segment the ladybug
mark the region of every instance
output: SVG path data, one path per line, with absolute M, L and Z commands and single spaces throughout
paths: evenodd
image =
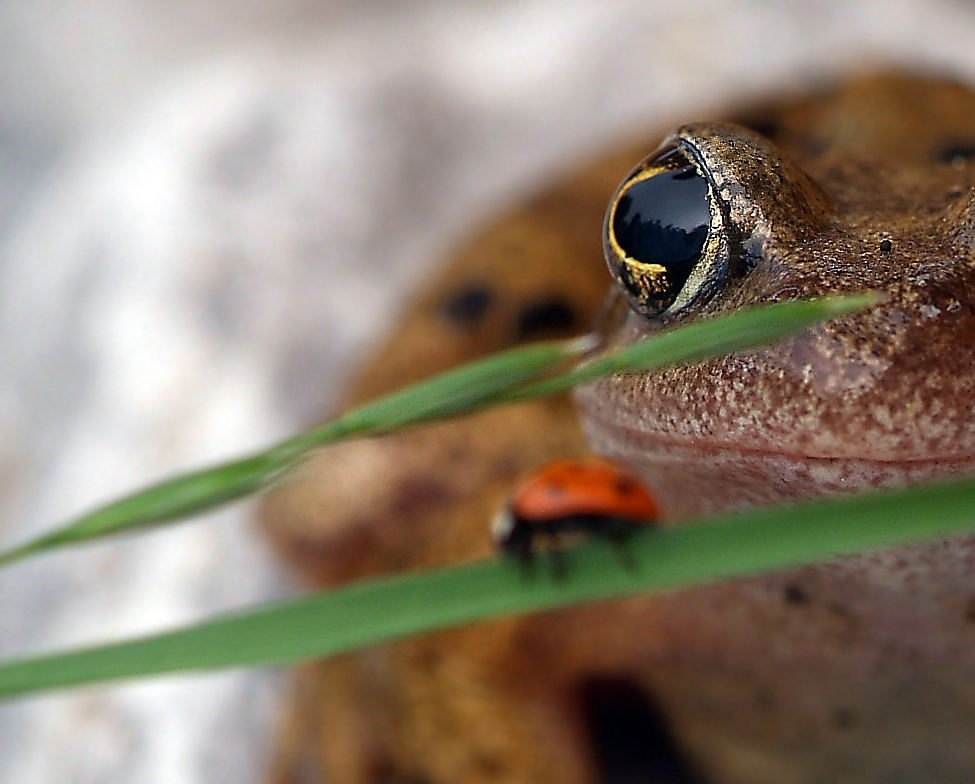
M 492 533 L 495 546 L 503 553 L 528 561 L 538 552 L 551 552 L 557 559 L 559 552 L 590 536 L 602 536 L 621 544 L 636 527 L 656 524 L 660 517 L 659 506 L 654 497 L 634 475 L 614 464 L 599 458 L 557 460 L 534 470 L 515 487 L 506 505 L 495 519 Z

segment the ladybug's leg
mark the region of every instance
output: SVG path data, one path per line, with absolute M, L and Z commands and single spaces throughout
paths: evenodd
M 535 563 L 536 559 L 534 549 L 533 526 L 525 521 L 514 517 L 510 529 L 499 543 L 499 549 L 504 556 L 511 558 L 518 562 L 524 577 L 529 578 L 534 576 Z
M 536 572 L 537 558 L 529 543 L 524 546 L 516 548 L 510 548 L 505 551 L 505 555 L 516 561 L 523 576 L 526 580 L 530 580 L 534 579 Z
M 624 569 L 631 572 L 636 569 L 638 562 L 629 548 L 629 541 L 635 531 L 642 525 L 626 518 L 606 518 L 602 534 L 612 545 Z
M 551 568 L 551 572 L 555 580 L 562 583 L 566 579 L 567 569 L 565 555 L 563 550 L 558 548 L 554 548 L 549 551 L 548 556 L 549 563 Z

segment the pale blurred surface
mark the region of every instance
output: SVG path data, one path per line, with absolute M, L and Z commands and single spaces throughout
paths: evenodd
M 0 2 L 0 374 L 0 542 L 11 543 L 111 495 L 170 471 L 235 453 L 286 434 L 320 414 L 357 354 L 392 319 L 401 300 L 450 240 L 487 210 L 614 137 L 674 118 L 702 119 L 699 108 L 873 63 L 928 66 L 975 78 L 975 6 L 964 2 L 754 3 L 533 0 L 526 2 L 311 2 L 32 2 Z M 236 674 L 162 680 L 0 706 L 0 780 L 36 782 L 243 782 L 259 780 L 274 724 L 274 676 Z M 287 592 L 287 579 L 274 568 L 244 504 L 195 525 L 49 557 L 0 573 L 0 654 L 9 655 L 147 632 Z

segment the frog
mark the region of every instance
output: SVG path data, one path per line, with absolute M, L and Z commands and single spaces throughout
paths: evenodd
M 562 397 L 526 402 L 385 437 L 352 441 L 317 454 L 263 502 L 261 516 L 275 548 L 310 587 L 326 588 L 369 577 L 492 557 L 488 523 L 518 475 L 548 460 L 598 454 L 624 464 L 654 491 L 666 525 L 729 510 L 975 473 L 975 167 L 975 91 L 939 75 L 875 71 L 635 138 L 552 180 L 463 240 L 348 388 L 349 404 L 472 358 L 529 340 L 593 331 L 603 350 L 663 329 L 769 302 L 867 290 L 883 292 L 883 301 L 862 312 L 820 325 L 774 346 L 652 373 L 610 375 Z M 969 781 L 975 776 L 975 539 L 963 537 L 890 549 L 667 593 L 583 605 L 426 634 L 306 666 L 295 674 L 269 780 L 366 784 L 683 782 L 710 784 Z M 640 189 L 671 174 L 694 190 L 684 258 L 644 259 L 648 243 L 632 232 L 635 199 L 645 222 L 655 208 Z

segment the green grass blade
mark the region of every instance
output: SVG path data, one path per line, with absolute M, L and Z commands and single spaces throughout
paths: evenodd
M 289 601 L 152 637 L 0 665 L 0 696 L 8 697 L 81 684 L 173 672 L 285 663 L 340 653 L 387 640 L 501 615 L 520 613 L 647 591 L 672 589 L 706 581 L 769 570 L 932 537 L 944 537 L 975 530 L 975 480 L 764 509 L 636 535 L 628 546 L 637 566 L 624 570 L 611 546 L 596 540 L 567 552 L 566 577 L 559 581 L 542 568 L 529 580 L 516 563 L 500 560 L 358 583 L 315 596 Z
M 645 371 L 677 363 L 686 363 L 767 345 L 825 320 L 841 317 L 878 303 L 882 297 L 874 292 L 854 295 L 805 301 L 786 301 L 740 311 L 730 316 L 699 321 L 631 344 L 596 358 L 559 376 L 529 384 L 506 395 L 508 400 L 520 400 L 558 393 L 616 372 Z
M 30 542 L 0 554 L 0 566 L 40 552 L 167 521 L 176 521 L 265 489 L 307 453 L 345 437 L 373 435 L 439 418 L 467 413 L 491 405 L 554 394 L 611 372 L 644 370 L 678 362 L 686 362 L 768 344 L 818 322 L 844 315 L 878 302 L 877 295 L 867 294 L 807 301 L 781 302 L 695 323 L 649 337 L 562 374 L 538 380 L 582 354 L 590 344 L 587 338 L 534 344 L 503 352 L 446 372 L 370 402 L 258 454 L 172 478 L 94 510 Z
M 179 520 L 225 503 L 245 497 L 268 487 L 308 451 L 345 437 L 369 435 L 394 429 L 474 406 L 579 357 L 590 344 L 584 339 L 538 343 L 503 352 L 443 373 L 373 401 L 258 454 L 174 477 L 107 504 L 25 544 L 0 554 L 0 567 L 33 554 L 141 527 Z
M 278 458 L 292 460 L 341 437 L 369 435 L 388 432 L 441 417 L 474 410 L 502 393 L 522 385 L 580 356 L 592 346 L 591 338 L 585 337 L 564 341 L 541 342 L 499 353 L 434 376 L 352 409 L 336 419 L 298 435 L 269 450 Z

